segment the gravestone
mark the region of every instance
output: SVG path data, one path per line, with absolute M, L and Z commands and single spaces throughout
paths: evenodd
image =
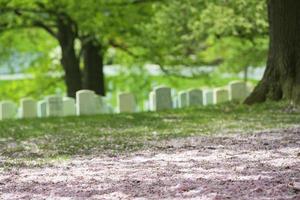
M 103 105 L 101 109 L 101 114 L 111 114 L 115 113 L 115 109 L 104 100 L 103 101 Z
M 214 104 L 214 92 L 211 90 L 206 90 L 204 94 L 205 98 L 205 105 L 210 105 Z
M 154 94 L 155 92 L 154 99 L 154 108 L 152 108 L 156 111 L 160 111 L 165 110 L 172 109 L 172 104 L 171 89 L 168 87 L 163 86 L 159 86 L 159 87 L 154 88 Z
M 115 110 L 112 106 L 107 104 L 105 108 L 105 113 L 109 114 L 113 114 L 115 111 Z
M 0 102 L 0 120 L 11 119 L 15 117 L 16 116 L 17 108 L 17 107 L 13 102 L 9 101 L 4 101 Z
M 222 88 L 217 88 L 219 89 L 215 89 L 214 92 L 214 104 L 217 104 L 227 102 L 229 101 L 229 93 L 228 89 Z
M 187 92 L 187 105 L 190 106 L 199 106 L 203 105 L 203 91 L 199 89 L 192 89 Z
M 172 106 L 174 109 L 179 108 L 178 99 L 178 97 L 176 96 L 172 98 L 173 105 Z
M 96 108 L 96 104 L 95 95 L 94 91 L 86 90 L 81 90 L 76 93 L 76 113 L 78 116 L 85 115 L 92 115 L 97 114 Z
M 23 98 L 25 99 L 21 99 L 20 106 L 20 118 L 36 118 L 38 116 L 37 113 L 37 102 L 34 100 L 30 98 Z
M 95 94 L 94 98 L 95 104 L 95 114 L 100 114 L 109 113 L 109 111 L 107 107 L 105 100 L 104 102 L 104 97 Z
M 172 104 L 172 108 L 176 109 L 177 107 L 178 109 L 178 97 L 176 89 L 171 89 L 171 94 Z
M 255 86 L 250 83 L 248 83 L 247 86 L 247 96 L 248 96 L 254 91 L 255 87 Z
M 75 99 L 70 97 L 64 97 L 63 100 L 63 116 L 75 116 L 76 114 L 76 112 Z
M 46 116 L 49 117 L 59 117 L 63 116 L 63 101 L 61 96 L 60 96 L 52 95 L 54 96 L 50 96 L 46 97 Z
M 229 83 L 229 88 L 230 100 L 232 101 L 236 101 L 240 102 L 244 101 L 248 94 L 248 89 L 246 83 L 241 81 L 236 81 Z
M 131 113 L 136 112 L 136 101 L 134 95 L 131 93 L 121 93 L 119 94 L 118 95 L 118 112 L 121 113 Z
M 149 100 L 146 99 L 143 104 L 143 106 L 142 110 L 145 112 L 150 111 L 149 104 Z
M 22 110 L 21 107 L 18 107 L 17 109 L 17 113 L 15 117 L 16 118 L 20 119 L 21 118 L 21 114 Z
M 46 100 L 42 100 L 38 102 L 37 107 L 37 111 L 38 117 L 42 118 L 43 117 L 47 117 L 47 104 Z
M 178 106 L 179 108 L 183 108 L 188 106 L 187 101 L 187 92 L 185 91 L 181 91 L 180 93 L 179 91 L 178 98 Z
M 149 95 L 149 111 L 155 111 L 155 107 L 156 101 L 155 103 L 156 99 L 155 96 L 155 92 L 153 91 L 151 91 Z

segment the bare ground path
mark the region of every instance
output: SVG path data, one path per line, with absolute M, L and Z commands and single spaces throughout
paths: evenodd
M 108 199 L 234 199 L 289 199 L 300 200 L 300 127 L 274 131 L 269 131 L 247 135 L 214 136 L 210 137 L 197 137 L 167 141 L 159 144 L 147 151 L 137 152 L 133 154 L 114 157 L 103 155 L 88 157 L 76 157 L 69 161 L 58 163 L 53 166 L 38 168 L 24 168 L 2 171 L 0 177 L 0 189 L 1 199 Z

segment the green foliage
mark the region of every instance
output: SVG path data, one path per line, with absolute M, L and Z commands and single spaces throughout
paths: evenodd
M 31 66 L 31 63 L 37 62 L 37 59 L 44 63 L 46 59 L 51 63 L 51 56 L 57 45 L 56 41 L 51 38 L 46 32 L 35 29 L 24 29 L 26 30 L 14 31 L 9 31 L 3 32 L 0 36 L 0 67 L 4 68 L 5 67 L 10 67 L 13 71 L 17 70 L 22 72 L 22 69 L 15 69 L 17 68 L 24 67 L 23 70 L 26 70 L 26 67 Z
M 227 37 L 220 39 L 211 39 L 210 43 L 212 44 L 210 48 L 208 48 L 206 52 L 203 52 L 202 56 L 213 57 L 216 55 L 222 56 L 223 62 L 219 66 L 219 71 L 225 73 L 227 72 L 232 73 L 238 73 L 242 71 L 246 67 L 260 67 L 265 66 L 266 61 L 267 57 L 268 45 L 268 40 L 264 37 L 258 37 L 252 40 L 242 39 L 235 37 Z
M 60 94 L 64 92 L 65 86 L 63 81 L 59 79 L 55 78 L 43 77 L 36 77 L 36 80 L 16 80 L 12 82 L 13 81 L 0 81 L 0 91 L 1 93 L 0 100 L 11 100 L 17 102 L 22 98 L 27 97 L 31 97 L 38 100 L 43 98 L 48 95 L 53 94 L 59 93 Z
M 267 31 L 268 25 L 266 15 L 266 2 L 258 0 L 248 1 L 241 0 L 233 1 L 181 0 L 175 0 L 164 4 L 160 4 L 155 7 L 156 12 L 150 23 L 144 24 L 141 28 L 144 34 L 142 38 L 135 40 L 142 44 L 146 50 L 141 54 L 149 62 L 155 63 L 167 68 L 168 72 L 188 67 L 211 66 L 215 66 L 222 65 L 227 71 L 234 72 L 239 72 L 246 66 L 262 66 L 265 61 L 268 46 Z
M 65 89 L 64 83 L 62 79 L 62 70 L 59 64 L 59 55 L 57 55 L 57 44 L 46 32 L 35 29 L 29 29 L 15 33 L 17 32 L 10 31 L 2 33 L 0 40 L 0 45 L 6 48 L 1 49 L 3 52 L 0 63 L 2 68 L 10 68 L 12 73 L 15 72 L 24 74 L 24 77 L 19 80 L 9 81 L 0 81 L 0 100 L 5 100 L 9 99 L 17 102 L 24 97 L 32 97 L 38 99 L 42 98 L 47 95 L 52 94 L 57 92 L 59 87 L 63 92 Z M 11 57 L 14 52 L 18 52 L 18 54 L 12 58 Z
M 207 52 L 204 53 L 204 56 L 213 57 L 219 55 L 223 60 L 221 65 L 223 71 L 236 72 L 240 72 L 246 67 L 250 66 L 255 67 L 259 67 L 264 66 L 266 60 L 268 47 L 268 27 L 266 2 L 258 0 L 249 1 L 241 0 L 234 1 L 209 1 L 206 6 L 206 9 L 199 16 L 198 21 L 195 22 L 195 29 L 194 34 L 199 35 L 204 32 L 207 33 L 211 36 L 209 41 L 210 47 Z
M 215 0 L 206 1 L 206 7 L 204 11 L 200 14 L 198 19 L 195 24 L 196 30 L 200 30 L 198 33 L 204 32 L 220 36 L 236 36 L 240 38 L 247 39 L 255 38 L 257 36 L 262 36 L 267 34 L 268 23 L 267 22 L 267 5 L 265 1 L 257 0 L 253 0 L 249 1 L 245 0 L 225 1 Z
M 193 32 L 193 24 L 199 14 L 203 9 L 204 1 L 185 0 L 187 1 L 176 0 L 165 4 L 160 4 L 155 7 L 156 12 L 150 23 L 146 23 L 140 27 L 143 31 L 143 37 L 139 40 L 146 49 L 146 53 L 145 57 L 151 62 L 164 66 L 170 66 L 174 67 L 179 66 L 190 66 L 204 63 L 199 58 L 198 54 L 206 48 L 205 40 L 208 34 L 202 34 L 199 38 L 195 38 Z

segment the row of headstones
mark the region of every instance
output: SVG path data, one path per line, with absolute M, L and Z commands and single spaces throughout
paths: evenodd
M 6 119 L 19 118 L 53 117 L 74 116 L 91 115 L 105 113 L 113 113 L 112 108 L 107 104 L 102 96 L 96 95 L 93 91 L 87 90 L 81 90 L 76 93 L 76 99 L 69 97 L 62 97 L 57 95 L 49 96 L 42 100 L 37 102 L 37 101 L 31 98 L 27 98 L 21 99 L 19 109 L 16 104 L 10 101 L 4 101 L 0 102 L 0 120 Z
M 175 108 L 180 108 L 196 106 L 200 106 L 218 104 L 230 101 L 240 102 L 244 101 L 246 97 L 250 94 L 253 89 L 250 85 L 248 85 L 244 82 L 238 81 L 234 81 L 236 82 L 232 82 L 227 86 L 222 88 L 210 89 L 204 89 L 206 90 L 198 89 L 191 89 L 187 91 L 182 91 L 178 93 L 179 94 L 172 98 L 172 93 L 171 88 L 165 87 L 158 87 L 154 88 L 154 90 L 150 92 L 149 97 L 149 110 L 154 111 L 158 111 L 170 109 Z
M 21 99 L 19 110 L 13 102 L 7 101 L 0 102 L 0 120 L 14 118 L 56 117 L 67 116 L 74 116 L 91 115 L 107 113 L 113 113 L 114 111 L 112 107 L 107 104 L 102 96 L 96 95 L 93 91 L 85 90 L 81 90 L 76 93 L 76 101 L 74 98 L 57 96 L 49 96 L 38 102 L 29 98 Z M 248 95 L 251 90 L 249 88 L 244 82 L 232 82 L 227 87 L 210 90 L 193 89 L 179 92 L 174 98 L 172 95 L 171 88 L 162 86 L 154 88 L 149 95 L 148 106 L 148 110 L 153 111 L 158 111 L 176 108 L 181 108 L 193 106 L 198 106 L 214 104 L 230 101 L 243 101 Z M 137 112 L 137 103 L 133 93 L 122 93 L 118 95 L 118 107 L 117 111 L 120 113 L 130 113 Z

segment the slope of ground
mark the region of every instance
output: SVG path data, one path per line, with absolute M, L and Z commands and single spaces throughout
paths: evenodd
M 196 108 L 158 113 L 150 113 L 94 116 L 90 117 L 80 117 L 9 121 L 0 122 L 0 197 L 4 199 L 44 199 L 48 196 L 52 199 L 68 197 L 78 199 L 218 199 L 300 199 L 300 130 L 299 126 L 300 116 L 299 112 L 282 104 L 267 104 L 250 107 L 227 104 L 215 107 Z
M 296 200 L 300 198 L 300 128 L 293 128 L 246 135 L 216 136 L 208 137 L 197 137 L 178 139 L 162 142 L 154 149 L 147 151 L 140 151 L 126 155 L 111 157 L 104 155 L 100 156 L 76 157 L 68 161 L 41 168 L 24 168 L 5 171 L 0 177 L 0 190 L 4 199 L 43 199 L 47 198 L 56 199 L 62 198 L 93 199 L 292 199 Z

